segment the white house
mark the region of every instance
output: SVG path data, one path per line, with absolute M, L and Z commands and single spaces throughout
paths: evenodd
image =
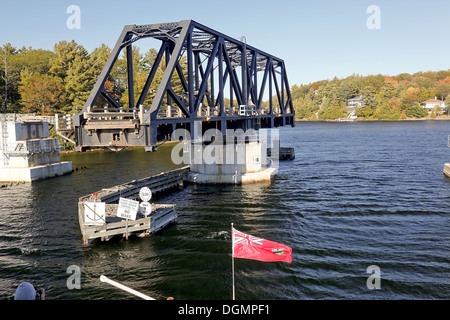
M 363 104 L 363 97 L 364 96 L 360 95 L 353 98 L 349 99 L 348 98 L 348 103 L 346 107 L 348 111 L 352 111 L 356 109 L 357 108 L 361 107 Z
M 435 107 L 438 111 L 440 110 L 444 110 L 445 108 L 445 101 L 439 100 L 435 98 L 436 99 L 430 99 L 420 103 L 420 105 L 424 108 L 426 108 L 430 113 Z

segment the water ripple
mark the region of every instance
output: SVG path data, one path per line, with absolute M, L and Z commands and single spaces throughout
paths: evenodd
M 442 176 L 443 164 L 449 161 L 450 154 L 447 147 L 448 125 L 443 122 L 301 123 L 293 128 L 281 128 L 282 146 L 295 147 L 296 159 L 281 162 L 277 178 L 271 184 L 239 186 L 187 186 L 182 190 L 153 201 L 176 204 L 179 218 L 177 223 L 148 238 L 114 239 L 85 246 L 81 242 L 77 213 L 77 198 L 103 188 L 169 170 L 174 167 L 169 162 L 171 145 L 164 145 L 155 153 L 146 153 L 140 148 L 119 153 L 105 152 L 63 154 L 63 159 L 73 161 L 73 167 L 88 167 L 64 177 L 0 189 L 0 297 L 11 297 L 17 285 L 24 279 L 46 288 L 48 299 L 129 299 L 130 296 L 99 282 L 101 273 L 144 292 L 181 299 L 231 299 L 231 251 L 230 222 L 241 231 L 292 246 L 293 262 L 289 264 L 281 262 L 269 263 L 235 258 L 237 299 L 448 299 L 450 264 L 450 226 L 448 222 L 450 211 L 450 181 Z M 71 265 L 78 265 L 82 271 L 82 290 L 70 290 L 66 287 L 67 269 Z M 369 265 L 378 265 L 381 271 L 381 290 L 369 290 L 366 285 Z

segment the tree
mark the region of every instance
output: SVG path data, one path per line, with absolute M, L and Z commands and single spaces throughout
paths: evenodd
M 70 103 L 69 105 L 64 105 L 61 111 L 64 113 L 75 113 L 81 110 L 94 86 L 96 81 L 108 58 L 110 50 L 104 44 L 101 47 L 94 49 L 92 53 L 87 56 L 78 55 L 70 64 L 65 81 L 65 88 L 67 99 Z
M 361 92 L 361 94 L 363 97 L 363 104 L 356 112 L 357 116 L 362 116 L 366 118 L 370 118 L 373 117 L 375 111 L 377 106 L 375 99 L 377 93 L 376 89 L 371 86 L 365 86 Z
M 430 99 L 430 94 L 426 87 L 421 87 L 420 90 L 419 94 L 420 100 L 420 102 L 425 101 L 429 99 Z
M 415 106 L 419 106 L 420 100 L 420 95 L 419 97 L 420 89 L 416 87 L 409 87 L 401 96 L 402 106 L 402 110 L 405 111 L 409 109 L 410 109 L 409 114 L 413 114 L 417 113 L 417 109 L 411 107 Z M 406 115 L 409 116 L 407 111 Z
M 295 100 L 299 98 L 304 98 L 308 92 L 311 87 L 310 85 L 301 85 L 300 87 L 296 85 L 293 85 L 291 88 L 291 95 L 293 100 Z
M 0 64 L 2 67 L 0 73 L 4 82 L 0 81 L 1 92 L 4 93 L 6 90 L 8 99 L 2 99 L 3 104 L 4 103 L 8 102 L 8 112 L 19 112 L 21 107 L 20 100 L 21 99 L 18 87 L 21 80 L 21 72 L 27 70 L 33 73 L 37 73 L 44 74 L 49 72 L 51 62 L 55 55 L 53 52 L 47 50 L 27 48 L 23 46 L 21 49 L 12 48 L 10 44 L 7 44 L 2 47 L 6 48 L 8 53 L 5 58 L 5 50 L 0 50 L 4 54 L 0 56 L 4 59 L 0 59 Z
M 350 80 L 344 80 L 340 85 L 340 94 L 341 98 L 345 101 L 354 97 L 357 96 L 359 91 L 357 86 L 355 82 Z
M 383 85 L 380 89 L 380 90 L 379 94 L 384 98 L 388 100 L 396 96 L 397 96 L 397 91 L 395 87 L 393 82 L 389 80 L 385 80 L 384 84 Z
M 54 47 L 54 50 L 56 54 L 55 58 L 52 61 L 50 70 L 49 70 L 51 74 L 60 77 L 64 81 L 68 73 L 71 64 L 77 56 L 82 57 L 87 57 L 88 53 L 83 46 L 79 45 L 73 40 L 71 42 L 63 41 L 58 42 Z
M 20 72 L 25 69 L 26 69 L 34 73 L 35 72 L 42 74 L 49 73 L 52 61 L 55 59 L 56 55 L 54 52 L 48 50 L 27 48 L 22 47 L 17 52 L 11 59 L 13 65 L 15 70 L 17 70 L 17 73 L 20 77 Z
M 411 105 L 406 108 L 405 112 L 408 117 L 413 117 L 420 118 L 424 117 L 428 115 L 428 111 L 424 108 L 418 105 Z
M 402 73 L 398 75 L 395 78 L 399 81 L 407 80 L 410 81 L 412 80 L 412 75 L 408 73 Z
M 343 115 L 343 108 L 339 103 L 337 99 L 334 99 L 326 97 L 323 100 L 320 111 L 319 116 L 320 119 L 337 119 L 342 117 Z
M 67 73 L 66 81 L 65 85 L 65 89 L 67 96 L 68 101 L 70 101 L 70 105 L 63 106 L 62 111 L 64 113 L 75 113 L 81 109 L 78 107 L 82 107 L 87 99 L 95 81 L 95 80 L 91 75 L 91 61 L 87 59 L 77 56 L 71 63 Z
M 52 59 L 49 74 L 59 78 L 64 86 L 66 86 L 67 76 L 68 76 L 71 65 L 75 60 L 78 56 L 78 59 L 82 59 L 87 57 L 88 53 L 83 46 L 79 45 L 73 40 L 71 42 L 63 41 L 58 42 L 54 47 L 55 55 L 54 59 Z M 70 97 L 70 93 L 65 91 L 61 94 L 60 103 L 60 110 L 68 111 L 72 109 L 72 105 L 73 101 Z
M 37 113 L 43 115 L 53 114 L 58 111 L 58 107 L 60 103 L 61 97 L 64 91 L 64 87 L 60 78 L 44 74 L 32 73 L 26 70 L 24 70 L 21 75 L 21 80 L 19 89 L 22 99 L 22 103 L 24 106 L 23 111 L 27 113 Z
M 436 88 L 436 94 L 438 99 L 444 100 L 450 93 L 450 83 L 442 82 L 438 84 Z
M 8 103 L 12 100 L 11 79 L 11 57 L 17 53 L 16 48 L 9 43 L 6 43 L 1 49 L 1 58 L 0 60 L 2 64 L 1 73 L 2 85 L 3 89 L 2 92 L 3 98 L 2 96 L 3 108 L 4 112 L 8 112 Z

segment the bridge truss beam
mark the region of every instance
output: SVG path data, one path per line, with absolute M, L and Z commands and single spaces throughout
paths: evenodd
M 267 53 L 191 20 L 185 20 L 180 22 L 143 25 L 131 25 L 125 26 L 81 112 L 74 116 L 75 136 L 78 148 L 106 146 L 112 147 L 143 146 L 151 149 L 157 145 L 157 141 L 169 136 L 177 127 L 191 129 L 195 121 L 202 121 L 204 130 L 213 127 L 221 130 L 241 128 L 246 129 L 270 128 L 287 125 L 294 125 L 294 110 L 284 61 Z M 136 102 L 134 97 L 133 60 L 133 44 L 137 41 L 146 38 L 161 40 L 161 45 L 144 85 Z M 122 50 L 125 50 L 127 65 L 127 85 L 129 108 L 124 108 L 105 88 L 105 83 Z M 163 61 L 165 61 L 165 69 L 160 83 L 152 99 L 148 99 L 149 90 Z M 176 92 L 172 86 L 175 73 L 182 87 L 182 92 Z M 107 107 L 96 104 L 100 96 L 107 102 Z M 268 93 L 269 103 L 263 108 L 263 100 Z M 228 93 L 229 104 L 224 103 Z

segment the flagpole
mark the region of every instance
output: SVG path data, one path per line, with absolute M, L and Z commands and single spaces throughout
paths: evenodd
M 232 246 L 232 300 L 235 300 L 235 289 L 234 272 L 234 232 L 233 223 L 231 223 L 231 228 Z

